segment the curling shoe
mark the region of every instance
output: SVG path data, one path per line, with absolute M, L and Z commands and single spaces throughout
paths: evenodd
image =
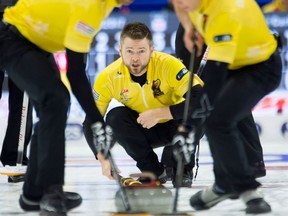
M 15 183 L 24 182 L 25 176 L 26 175 L 20 175 L 18 176 L 8 176 L 8 183 Z
M 220 202 L 230 198 L 232 194 L 215 192 L 215 187 L 214 185 L 210 187 L 208 187 L 208 188 L 198 192 L 191 197 L 190 200 L 190 204 L 193 208 L 197 210 L 201 210 L 208 209 L 214 206 Z
M 182 177 L 182 181 L 180 187 L 186 187 L 190 188 L 192 186 L 193 178 L 193 171 L 192 169 L 188 169 L 184 168 Z M 175 189 L 176 185 L 177 187 L 176 182 L 176 177 L 177 179 L 176 171 L 177 173 L 176 169 L 173 169 L 173 172 L 172 183 Z
M 63 191 L 62 186 L 51 186 L 43 196 L 40 202 L 40 208 L 41 212 L 52 213 L 65 213 L 69 211 L 71 209 L 76 207 L 80 205 L 82 201 L 82 199 L 80 195 L 76 193 L 64 195 L 66 194 Z
M 165 166 L 166 175 L 167 177 L 167 181 L 172 181 L 173 179 L 173 167 Z
M 241 200 L 246 204 L 246 208 L 245 210 L 246 214 L 259 214 L 271 212 L 271 208 L 269 204 L 264 200 L 263 195 L 259 193 L 259 191 L 255 189 L 256 190 L 249 190 L 242 193 L 240 195 Z
M 159 180 L 161 184 L 165 184 L 167 182 L 167 178 L 166 171 L 165 169 L 162 174 L 159 176 L 158 175 L 158 180 Z
M 160 164 L 159 162 L 159 166 L 157 172 L 154 172 L 154 174 L 156 177 L 157 175 L 156 180 L 160 182 L 160 184 L 165 184 L 167 181 L 167 177 L 166 170 L 161 162 Z M 136 180 L 139 181 L 143 184 L 147 184 L 152 183 L 150 182 L 154 180 L 150 178 L 152 177 L 141 177 Z
M 25 211 L 39 211 L 41 208 L 41 211 L 54 213 L 64 213 L 75 207 L 79 206 L 81 204 L 82 200 L 81 196 L 77 193 L 73 192 L 64 192 L 60 189 L 56 190 L 55 188 L 53 193 L 51 190 L 43 196 L 41 200 L 33 200 L 29 199 L 22 194 L 20 197 L 19 202 L 21 208 Z

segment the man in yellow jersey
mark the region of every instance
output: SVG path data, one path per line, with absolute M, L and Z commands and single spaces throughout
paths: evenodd
M 49 58 L 53 52 L 66 50 L 68 65 L 67 75 L 73 92 L 84 110 L 93 123 L 93 133 L 95 134 L 96 144 L 100 145 L 99 140 L 105 141 L 105 126 L 101 115 L 95 105 L 89 83 L 85 75 L 85 55 L 89 50 L 93 38 L 99 30 L 102 20 L 106 18 L 114 8 L 124 4 L 129 4 L 133 0 L 89 0 L 85 1 L 71 0 L 54 1 L 48 0 L 19 0 L 16 5 L 5 10 L 3 19 L 0 23 L 0 68 L 4 68 L 12 81 L 23 91 L 27 92 L 36 110 L 39 120 L 35 126 L 31 144 L 30 159 L 23 187 L 23 192 L 19 200 L 21 208 L 26 211 L 40 210 L 45 213 L 64 213 L 80 204 L 82 200 L 80 194 L 69 192 L 63 192 L 64 176 L 65 144 L 65 137 L 64 133 L 67 119 L 67 111 L 70 101 L 69 92 L 61 81 L 58 69 L 54 67 L 55 62 L 50 62 Z
M 254 170 L 254 174 L 256 178 L 262 177 L 266 175 L 266 170 L 263 155 L 263 151 L 259 137 L 257 129 L 252 113 L 250 115 L 238 122 L 237 126 L 239 130 L 240 136 L 244 143 L 244 148 L 247 153 L 248 163 L 252 166 Z M 180 58 L 185 66 L 189 69 L 190 59 L 191 53 L 186 49 L 185 44 L 183 39 L 184 33 L 184 29 L 180 22 L 177 31 L 175 41 L 175 53 L 176 57 Z M 208 48 L 203 42 L 203 38 L 199 38 L 198 42 L 202 50 L 201 56 L 196 56 L 194 63 L 194 70 L 197 71 L 201 64 L 200 60 L 203 58 L 204 52 Z M 200 79 L 206 75 L 202 73 L 200 75 L 199 73 Z M 192 37 L 189 37 L 190 42 Z
M 252 167 L 248 163 L 247 157 L 237 124 L 251 113 L 252 108 L 267 94 L 277 88 L 281 79 L 281 61 L 276 40 L 268 28 L 261 10 L 255 1 L 245 0 L 173 0 L 176 12 L 185 30 L 185 35 L 193 32 L 194 27 L 202 35 L 209 48 L 208 60 L 203 70 L 205 87 L 200 100 L 208 106 L 202 108 L 206 110 L 205 130 L 208 139 L 214 162 L 215 181 L 214 185 L 193 195 L 190 200 L 191 206 L 198 210 L 207 209 L 226 199 L 240 197 L 246 205 L 246 213 L 256 214 L 270 212 L 271 208 L 257 189 L 261 184 L 255 180 Z M 197 110 L 191 114 L 191 118 L 197 114 Z M 194 41 L 190 39 L 190 46 Z
M 139 22 L 127 23 L 121 33 L 120 39 L 119 52 L 121 57 L 104 69 L 97 78 L 94 85 L 94 96 L 96 104 L 102 115 L 106 113 L 109 103 L 113 98 L 125 106 L 116 107 L 109 111 L 106 117 L 106 123 L 112 127 L 115 139 L 137 163 L 137 167 L 143 172 L 147 171 L 155 174 L 162 183 L 166 183 L 166 174 L 163 165 L 159 162 L 156 154 L 153 150 L 154 147 L 164 146 L 170 144 L 179 124 L 183 118 L 183 113 L 190 72 L 184 66 L 181 61 L 171 55 L 153 50 L 152 38 L 152 34 L 150 30 L 144 23 Z M 194 155 L 192 155 L 191 163 L 185 165 L 183 177 L 182 186 L 190 187 L 192 183 L 192 169 L 194 165 Z M 192 90 L 191 104 L 199 96 L 202 89 L 203 82 L 195 75 Z M 102 174 L 113 180 L 110 163 L 106 161 L 98 154 L 98 158 L 102 166 Z M 84 129 L 87 141 L 89 142 L 89 135 L 86 129 L 89 124 L 89 119 L 85 118 Z M 176 170 L 176 163 L 171 152 L 169 160 L 171 164 Z M 175 186 L 175 177 L 171 180 Z

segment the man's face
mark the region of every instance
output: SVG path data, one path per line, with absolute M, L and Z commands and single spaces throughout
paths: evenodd
M 133 0 L 118 0 L 118 2 L 122 5 L 128 5 L 132 3 L 133 2 L 135 1 Z
M 149 42 L 146 38 L 138 40 L 134 40 L 128 37 L 126 37 L 122 42 L 119 47 L 119 51 L 125 65 L 129 70 L 130 73 L 135 76 L 140 76 L 146 72 L 149 61 L 153 51 L 153 47 L 151 46 Z
M 187 12 L 192 12 L 196 10 L 199 6 L 201 2 L 201 0 L 172 0 L 173 5 Z

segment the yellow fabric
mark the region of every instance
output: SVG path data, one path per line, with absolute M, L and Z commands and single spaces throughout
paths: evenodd
M 85 53 L 89 51 L 91 42 L 99 29 L 102 21 L 109 15 L 113 8 L 119 6 L 119 3 L 115 0 L 36 0 L 19 0 L 15 6 L 7 9 L 5 11 L 4 17 L 5 21 L 17 27 L 21 34 L 38 46 L 44 50 L 51 52 L 63 51 L 66 47 L 77 52 Z
M 60 72 L 60 76 L 61 80 L 64 84 L 66 88 L 67 88 L 69 92 L 73 92 L 71 90 L 71 86 L 69 81 L 66 75 L 66 72 Z
M 286 12 L 287 10 L 283 4 L 282 5 L 282 0 L 275 0 L 271 2 L 272 3 L 267 4 L 262 7 L 262 11 L 265 13 L 276 12 Z
M 203 36 L 209 48 L 208 60 L 212 60 L 225 62 L 229 64 L 228 69 L 236 69 L 244 66 L 258 63 L 268 59 L 275 50 L 277 46 L 277 43 L 267 26 L 261 10 L 255 1 L 247 0 L 237 1 L 239 0 L 203 0 L 198 9 L 194 12 L 189 14 L 192 21 L 197 29 Z
M 123 63 L 122 58 L 120 58 L 111 64 L 102 71 L 97 78 L 94 84 L 94 97 L 97 106 L 102 115 L 104 115 L 110 102 L 113 98 L 131 109 L 141 113 L 150 109 L 163 107 L 180 103 L 184 100 L 183 96 L 187 91 L 190 72 L 184 66 L 181 61 L 170 55 L 160 52 L 154 51 L 150 59 L 147 72 L 147 82 L 142 87 L 137 83 L 133 82 L 127 67 Z M 194 78 L 193 85 L 199 84 L 203 85 L 202 79 L 195 75 Z M 183 76 L 178 76 L 182 69 Z M 153 93 L 152 86 L 154 86 L 154 91 Z

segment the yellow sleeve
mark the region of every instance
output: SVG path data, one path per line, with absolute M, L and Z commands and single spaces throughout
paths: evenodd
M 106 112 L 110 102 L 112 99 L 112 92 L 111 88 L 112 86 L 109 80 L 108 74 L 103 72 L 99 74 L 99 75 L 96 79 L 93 88 L 93 94 L 96 105 L 98 108 L 102 116 L 104 116 Z
M 94 36 L 95 36 L 98 29 L 97 30 L 95 15 L 97 12 L 96 4 L 92 4 L 88 7 L 80 6 L 76 7 L 74 13 L 70 16 L 69 23 L 69 24 L 66 29 L 66 32 L 64 40 L 64 45 L 65 47 L 74 51 L 82 53 L 86 53 L 89 52 L 90 47 Z
M 163 63 L 164 71 L 167 71 L 167 74 L 166 79 L 170 86 L 174 88 L 177 95 L 182 97 L 187 91 L 188 89 L 188 84 L 190 76 L 190 72 L 184 65 L 181 61 L 175 58 L 172 58 L 164 64 Z M 203 87 L 203 82 L 196 74 L 193 78 L 193 86 L 199 84 Z
M 239 29 L 240 29 L 239 25 L 236 21 L 231 19 L 230 15 L 227 13 L 223 13 L 215 18 L 205 33 L 205 39 L 207 44 L 209 44 L 209 49 L 208 60 L 212 60 L 229 63 L 229 64 L 233 62 L 235 57 L 236 51 L 236 45 L 238 38 Z M 222 24 L 227 22 L 224 20 L 229 20 L 228 24 Z

